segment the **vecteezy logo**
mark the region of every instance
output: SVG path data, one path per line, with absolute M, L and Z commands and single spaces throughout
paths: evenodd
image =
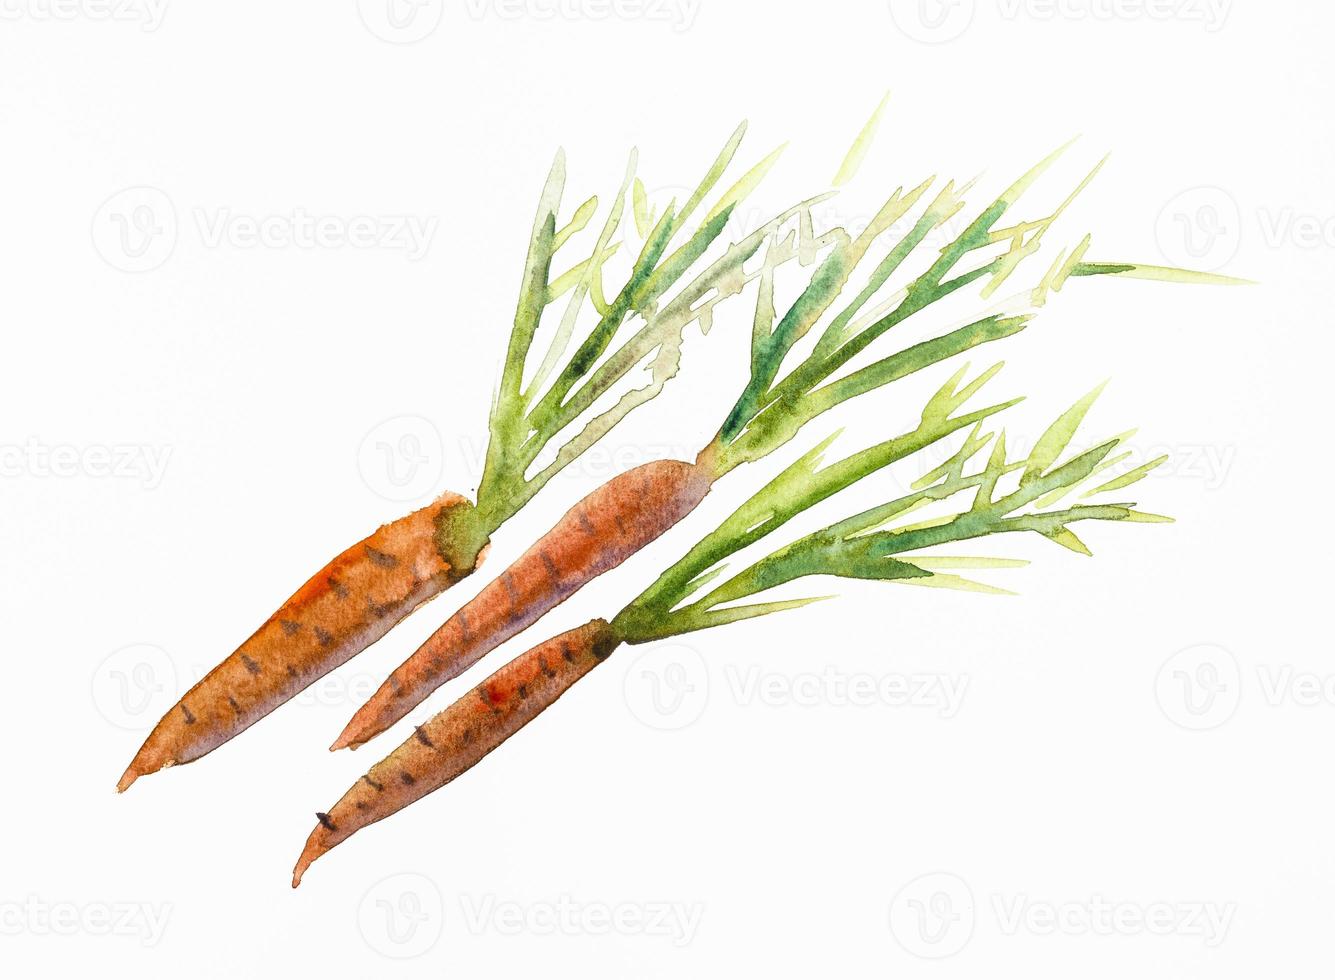
M 642 723 L 659 730 L 676 730 L 684 728 L 696 721 L 704 711 L 709 696 L 709 679 L 706 665 L 700 654 L 690 647 L 680 644 L 653 644 L 629 665 L 624 681 L 624 696 L 629 710 Z
M 1242 221 L 1240 209 L 1235 199 L 1221 188 L 1204 186 L 1188 190 L 1176 196 L 1163 207 L 1156 222 L 1156 238 L 1162 253 L 1171 265 L 1205 271 L 1219 270 L 1236 256 L 1242 241 Z
M 176 666 L 164 649 L 150 644 L 134 644 L 117 650 L 105 658 L 94 673 L 92 691 L 94 705 L 106 720 L 117 727 L 132 731 L 142 731 L 159 718 L 170 706 L 176 695 L 178 682 Z
M 964 880 L 953 874 L 938 872 L 921 876 L 905 885 L 895 896 L 890 906 L 890 929 L 897 941 L 908 953 L 922 958 L 937 959 L 957 954 L 969 941 L 974 931 L 975 913 L 972 891 Z
M 444 468 L 444 448 L 440 432 L 430 420 L 420 416 L 399 416 L 382 422 L 365 435 L 358 450 L 358 464 L 360 473 L 367 486 L 382 497 L 397 502 L 416 500 L 432 492 L 439 484 Z
M 442 18 L 443 10 L 442 0 L 357 0 L 357 8 L 362 21 L 366 28 L 381 39 L 392 43 L 405 44 L 419 41 L 431 34 L 438 26 Z
M 385 878 L 371 887 L 362 898 L 358 912 L 359 928 L 366 943 L 375 951 L 388 958 L 405 959 L 420 956 L 432 948 L 440 938 L 444 927 L 444 911 L 442 893 L 432 880 L 420 874 L 404 873 Z
M 971 25 L 976 13 L 976 0 L 888 0 L 888 7 L 891 18 L 900 31 L 911 39 L 923 43 L 937 44 L 949 42 L 961 36 Z
M 1198 731 L 1216 728 L 1230 719 L 1237 709 L 1241 695 L 1241 673 L 1237 661 L 1228 650 L 1213 644 L 1201 644 L 1181 650 L 1165 661 L 1158 674 L 1155 687 L 1156 699 L 1166 716 L 1181 727 Z
M 124 189 L 108 198 L 95 213 L 92 225 L 92 241 L 97 252 L 111 266 L 124 272 L 146 272 L 160 267 L 172 255 L 177 239 L 177 218 L 174 205 L 166 193 L 154 187 L 141 186 Z

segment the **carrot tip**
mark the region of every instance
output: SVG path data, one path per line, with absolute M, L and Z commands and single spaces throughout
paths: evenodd
M 350 748 L 355 749 L 359 743 L 354 743 L 354 737 L 346 729 L 335 741 L 330 747 L 331 752 L 337 751 L 344 748 Z
M 324 853 L 328 848 L 324 846 L 320 838 L 320 828 L 318 827 L 310 835 L 293 871 L 292 885 L 294 889 L 299 886 L 306 871 L 314 861 Z
M 137 779 L 142 774 L 132 765 L 121 777 L 116 787 L 116 793 L 122 793 L 130 787 Z

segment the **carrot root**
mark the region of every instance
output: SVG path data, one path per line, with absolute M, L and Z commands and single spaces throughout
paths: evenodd
M 300 588 L 264 625 L 185 694 L 158 722 L 117 784 L 121 793 L 141 776 L 198 759 L 223 744 L 385 634 L 412 611 L 473 570 L 483 555 L 475 550 L 469 567 L 453 567 L 444 558 L 438 535 L 447 514 L 457 519 L 461 508 L 473 509 L 471 503 L 456 495 L 447 493 L 430 505 L 387 525 L 336 557 Z
M 459 675 L 496 647 L 522 631 L 597 576 L 611 570 L 652 542 L 692 511 L 707 495 L 715 475 L 711 466 L 671 460 L 647 463 L 617 476 L 576 504 L 551 530 L 435 632 L 415 653 L 402 663 L 356 713 L 330 749 L 355 748 L 393 726 L 438 687 Z
M 497 671 L 465 696 L 415 730 L 414 734 L 383 760 L 375 765 L 326 813 L 317 814 L 318 823 L 310 835 L 294 869 L 292 885 L 296 888 L 311 863 L 359 830 L 385 818 L 439 788 L 464 773 L 559 698 L 576 681 L 611 654 L 620 641 L 606 621 L 597 619 L 536 646 Z

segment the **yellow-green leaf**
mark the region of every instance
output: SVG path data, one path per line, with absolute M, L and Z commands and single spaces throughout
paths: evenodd
M 1105 382 L 1095 388 L 1059 417 L 1039 438 L 1026 464 L 1022 482 L 1027 483 L 1044 474 L 1055 462 L 1069 444 L 1088 411 L 1105 386 Z
M 560 248 L 568 239 L 585 228 L 597 210 L 598 204 L 598 195 L 593 195 L 582 204 L 576 211 L 570 222 L 563 228 L 558 230 L 553 240 L 553 251 Z
M 1168 455 L 1164 454 L 1109 481 L 1084 493 L 1082 499 L 1101 493 L 1121 489 L 1134 484 L 1146 477 L 1150 472 L 1161 465 L 1169 459 Z
M 889 92 L 887 92 L 862 129 L 845 156 L 832 182 L 833 186 L 839 187 L 853 179 L 862 164 L 873 141 L 882 115 L 889 98 Z

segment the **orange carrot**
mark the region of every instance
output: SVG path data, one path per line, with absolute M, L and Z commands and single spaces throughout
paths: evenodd
M 311 863 L 357 831 L 387 817 L 445 785 L 477 763 L 561 696 L 570 686 L 604 660 L 621 642 L 606 621 L 598 619 L 544 642 L 507 664 L 455 704 L 433 717 L 385 759 L 375 765 L 326 813 L 321 813 L 293 872 L 294 889 Z
M 616 477 L 581 500 L 542 538 L 452 617 L 395 671 L 357 712 L 331 748 L 356 747 L 381 733 L 406 715 L 440 685 L 459 675 L 483 656 L 530 625 L 592 579 L 624 562 L 691 512 L 708 493 L 715 473 L 708 461 L 689 463 L 666 459 L 642 465 Z
M 448 538 L 446 515 L 456 518 L 473 505 L 456 494 L 446 494 L 428 506 L 388 524 L 335 558 L 300 588 L 280 609 L 231 655 L 188 691 L 154 728 L 119 781 L 118 791 L 124 791 L 139 777 L 168 766 L 196 760 L 227 741 L 380 638 L 419 605 L 437 595 L 473 570 L 486 547 L 468 557 L 472 544 L 460 549 Z M 456 568 L 444 555 L 455 555 Z

